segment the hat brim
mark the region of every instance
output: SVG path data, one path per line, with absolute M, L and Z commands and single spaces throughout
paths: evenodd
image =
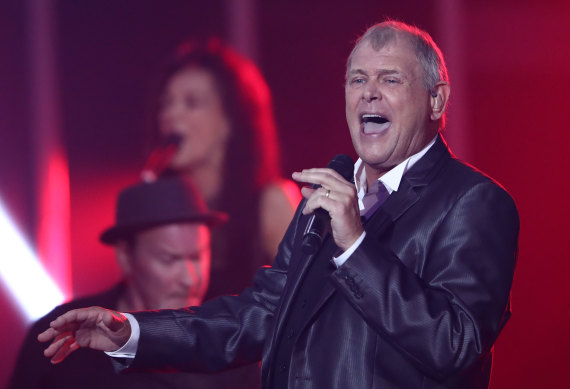
M 136 234 L 152 228 L 170 224 L 189 223 L 199 223 L 204 224 L 211 229 L 215 228 L 228 221 L 228 215 L 222 212 L 211 211 L 207 214 L 202 214 L 191 217 L 175 218 L 143 224 L 139 223 L 131 224 L 117 225 L 110 227 L 101 233 L 100 240 L 103 244 L 110 245 L 115 245 L 118 241 L 131 237 Z

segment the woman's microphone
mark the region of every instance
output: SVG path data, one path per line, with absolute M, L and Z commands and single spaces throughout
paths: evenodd
M 172 133 L 163 138 L 163 141 L 153 150 L 147 160 L 141 172 L 141 179 L 145 182 L 154 182 L 168 166 L 179 148 L 182 138 L 179 134 Z

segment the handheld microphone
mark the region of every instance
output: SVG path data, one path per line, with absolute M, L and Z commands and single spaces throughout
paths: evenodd
M 160 144 L 152 151 L 145 164 L 141 172 L 141 179 L 145 182 L 154 182 L 158 177 L 168 166 L 179 147 L 182 140 L 182 137 L 178 134 L 173 133 L 166 136 Z
M 330 214 L 325 210 L 321 208 L 315 210 L 306 227 L 304 233 L 302 245 L 302 251 L 306 254 L 315 254 L 321 246 L 324 240 L 330 232 Z M 352 182 L 353 180 L 353 176 L 354 162 L 350 156 L 343 154 L 338 154 L 330 161 L 327 167 L 332 169 L 339 173 L 345 180 Z M 313 186 L 317 189 L 320 185 Z

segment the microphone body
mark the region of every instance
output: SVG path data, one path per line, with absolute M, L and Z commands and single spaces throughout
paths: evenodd
M 145 182 L 154 182 L 168 166 L 178 149 L 182 139 L 179 134 L 170 134 L 162 141 L 160 145 L 153 150 L 147 160 L 144 167 L 141 172 L 141 179 Z
M 304 233 L 302 245 L 302 251 L 306 254 L 315 254 L 319 249 L 325 239 L 331 231 L 330 222 L 330 214 L 325 210 L 320 208 L 315 210 L 306 227 Z M 354 165 L 352 158 L 344 154 L 338 154 L 330 161 L 327 167 L 332 169 L 339 173 L 345 180 L 352 182 Z M 320 185 L 313 186 L 317 189 Z

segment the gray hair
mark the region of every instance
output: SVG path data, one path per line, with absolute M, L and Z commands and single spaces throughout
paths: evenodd
M 402 22 L 389 20 L 374 25 L 367 30 L 356 42 L 353 49 L 348 58 L 346 67 L 347 77 L 355 51 L 364 42 L 370 42 L 374 50 L 379 50 L 387 44 L 394 41 L 400 37 L 407 39 L 414 49 L 417 57 L 422 67 L 424 74 L 424 83 L 426 90 L 432 91 L 437 83 L 441 81 L 449 82 L 447 70 L 443 56 L 441 51 L 428 33 L 414 26 L 411 26 Z

